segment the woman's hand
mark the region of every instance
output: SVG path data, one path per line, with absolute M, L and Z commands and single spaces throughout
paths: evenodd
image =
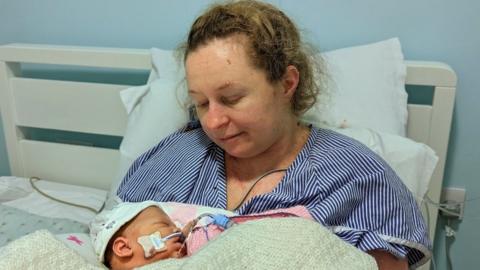
M 385 251 L 381 250 L 374 250 L 366 252 L 375 258 L 379 270 L 407 270 L 408 268 L 408 262 L 406 258 L 401 259 L 397 258 L 393 255 Z

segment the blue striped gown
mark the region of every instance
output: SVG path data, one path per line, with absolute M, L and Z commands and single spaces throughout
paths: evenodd
M 327 227 L 339 237 L 364 251 L 379 249 L 385 250 L 399 257 L 407 257 L 409 264 L 414 266 L 422 264 L 431 256 L 431 245 L 423 218 L 413 196 L 390 167 L 383 160 L 361 143 L 329 130 L 312 128 L 307 143 L 285 173 L 284 177 L 272 192 L 254 197 L 245 203 L 237 210 L 238 214 L 247 214 L 300 205 L 306 206 L 315 220 Z M 183 129 L 169 136 L 142 155 L 133 163 L 119 187 L 117 194 L 122 200 L 135 202 L 149 200 L 189 203 L 225 209 L 227 205 L 226 182 L 223 150 L 213 143 L 202 130 L 198 122 L 191 122 Z

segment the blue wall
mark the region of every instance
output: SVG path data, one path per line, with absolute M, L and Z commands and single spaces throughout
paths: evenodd
M 449 63 L 457 73 L 459 82 L 444 185 L 467 188 L 467 198 L 480 197 L 480 184 L 477 171 L 480 158 L 480 148 L 477 143 L 480 133 L 479 117 L 480 83 L 478 77 L 480 54 L 480 2 L 473 0 L 422 0 L 365 0 L 361 1 L 345 0 L 276 0 L 271 2 L 278 5 L 294 18 L 321 50 L 326 50 L 372 42 L 395 36 L 400 38 L 406 59 L 434 60 Z M 150 0 L 135 1 L 123 0 L 42 0 L 18 0 L 14 1 L 0 0 L 0 44 L 19 42 L 93 46 L 148 48 L 152 47 L 173 48 L 184 36 L 193 18 L 205 6 L 207 1 L 185 0 L 168 1 Z M 452 247 L 452 256 L 455 269 L 477 269 L 478 245 L 480 241 L 480 226 L 479 199 L 467 202 L 464 220 L 457 225 L 458 233 Z M 437 248 L 435 253 L 438 269 L 446 269 L 442 227 L 437 236 Z M 3 138 L 0 134 L 0 174 L 9 174 Z

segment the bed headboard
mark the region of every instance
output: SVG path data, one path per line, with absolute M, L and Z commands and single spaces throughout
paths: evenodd
M 69 66 L 137 70 L 151 69 L 150 50 L 131 49 L 58 46 L 19 44 L 0 45 L 0 105 L 11 170 L 12 174 L 18 176 L 36 176 L 49 180 L 108 189 L 111 180 L 115 177 L 119 154 L 117 150 L 95 147 L 29 140 L 24 135 L 22 127 L 30 127 L 108 135 L 123 136 L 128 118 L 120 100 L 118 92 L 128 86 L 116 84 L 92 83 L 28 78 L 22 76 L 21 67 L 23 63 L 32 63 L 54 65 L 58 68 Z M 433 86 L 434 92 L 432 105 L 409 104 L 408 137 L 414 140 L 429 145 L 439 155 L 439 162 L 434 172 L 429 191 L 429 197 L 435 201 L 439 200 L 442 183 L 456 88 L 456 75 L 448 65 L 436 62 L 407 61 L 407 85 Z M 430 212 L 431 234 L 434 231 L 437 211 L 432 207 Z
M 54 67 L 59 68 L 71 66 L 80 67 L 93 67 L 134 70 L 136 69 L 147 70 L 151 68 L 150 54 L 148 50 L 96 48 L 17 44 L 0 46 L 0 105 L 12 176 L 37 176 L 44 179 L 66 183 L 79 184 L 108 190 L 110 181 L 114 178 L 119 157 L 118 151 L 110 149 L 30 140 L 25 138 L 22 127 L 30 127 L 107 135 L 123 136 L 127 121 L 127 115 L 117 93 L 127 85 L 64 81 L 26 78 L 22 76 L 21 65 L 25 63 L 60 65 Z

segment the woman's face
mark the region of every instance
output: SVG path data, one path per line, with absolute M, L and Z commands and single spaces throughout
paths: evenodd
M 233 157 L 242 158 L 254 157 L 266 151 L 280 139 L 283 133 L 282 120 L 286 114 L 291 114 L 290 107 L 290 97 L 285 95 L 282 83 L 272 83 L 268 81 L 265 72 L 253 66 L 247 53 L 247 38 L 242 35 L 235 35 L 225 38 L 212 40 L 189 54 L 186 60 L 186 77 L 190 96 L 194 103 L 202 126 L 209 138 Z

